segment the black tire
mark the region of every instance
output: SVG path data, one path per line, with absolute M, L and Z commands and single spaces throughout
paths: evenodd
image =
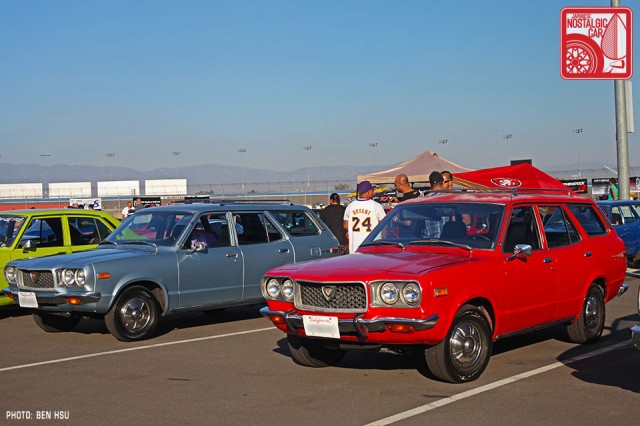
M 121 341 L 135 341 L 147 339 L 155 333 L 160 314 L 160 309 L 158 303 L 148 290 L 143 287 L 135 286 L 125 290 L 118 298 L 114 304 L 105 316 L 105 321 L 108 331 L 117 339 Z
M 336 349 L 330 349 L 317 342 L 310 339 L 288 334 L 287 336 L 288 344 L 293 360 L 300 365 L 317 368 L 336 365 L 343 359 L 346 354 L 346 350 Z
M 567 326 L 567 332 L 571 341 L 575 343 L 593 343 L 599 339 L 604 329 L 605 313 L 605 304 L 602 289 L 596 284 L 591 284 L 588 290 L 580 315 L 576 321 Z
M 492 352 L 492 343 L 491 329 L 486 317 L 473 305 L 464 305 L 457 314 L 447 335 L 441 342 L 425 349 L 425 356 L 429 370 L 436 378 L 446 382 L 457 383 L 469 382 L 475 380 L 483 373 L 487 366 Z
M 72 330 L 77 325 L 80 320 L 78 317 L 66 317 L 54 314 L 42 312 L 33 312 L 32 316 L 36 324 L 43 330 L 50 333 L 63 332 L 67 332 Z

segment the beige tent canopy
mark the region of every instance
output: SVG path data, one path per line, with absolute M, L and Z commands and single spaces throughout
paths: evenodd
M 408 176 L 410 182 L 428 182 L 428 176 L 433 171 L 441 171 L 448 170 L 453 174 L 473 171 L 473 169 L 466 168 L 443 158 L 429 151 L 426 151 L 392 168 L 370 174 L 357 176 L 357 183 L 368 179 L 371 183 L 378 184 L 384 184 L 393 183 L 397 174 L 404 174 Z

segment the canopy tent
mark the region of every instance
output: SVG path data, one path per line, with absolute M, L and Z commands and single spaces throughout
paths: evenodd
M 517 164 L 517 165 L 483 169 L 464 173 L 454 174 L 453 178 L 454 184 L 473 189 L 492 189 L 537 188 L 560 189 L 573 192 L 572 190 L 556 179 L 527 163 Z
M 408 176 L 410 182 L 428 182 L 428 176 L 433 171 L 441 171 L 448 170 L 453 174 L 472 171 L 473 169 L 466 168 L 439 156 L 434 152 L 426 151 L 392 168 L 370 174 L 357 176 L 357 182 L 367 180 L 375 184 L 383 184 L 394 183 L 396 175 L 403 174 Z

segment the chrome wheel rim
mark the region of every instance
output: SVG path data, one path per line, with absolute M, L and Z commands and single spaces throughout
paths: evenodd
M 458 368 L 462 370 L 471 370 L 484 353 L 483 344 L 483 339 L 480 331 L 474 324 L 468 323 L 463 323 L 456 328 L 449 341 L 450 345 L 451 360 L 455 363 Z
M 589 295 L 585 304 L 585 325 L 586 329 L 590 332 L 594 332 L 597 330 L 599 321 L 600 313 L 600 304 L 597 298 Z
M 137 333 L 144 329 L 151 321 L 151 308 L 147 302 L 148 301 L 138 297 L 129 300 L 119 309 L 123 327 L 130 333 Z

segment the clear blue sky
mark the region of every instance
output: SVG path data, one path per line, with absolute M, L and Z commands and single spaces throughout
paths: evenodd
M 40 154 L 52 154 L 49 163 L 108 165 L 107 152 L 116 153 L 112 163 L 147 170 L 156 167 L 212 163 L 281 170 L 333 164 L 393 164 L 429 149 L 470 168 L 505 165 L 508 158 L 530 158 L 541 168 L 577 162 L 578 142 L 572 128 L 584 128 L 580 141 L 582 162 L 616 165 L 613 81 L 564 81 L 560 76 L 560 10 L 566 6 L 610 5 L 610 1 L 508 1 L 346 0 L 332 1 L 268 0 L 188 1 L 52 0 L 30 1 L 0 0 L 1 79 L 0 104 L 0 162 L 44 164 Z M 629 136 L 630 164 L 636 166 L 638 136 Z M 635 7 L 636 1 L 622 1 L 623 6 Z M 508 142 L 501 136 L 507 132 L 514 136 Z

